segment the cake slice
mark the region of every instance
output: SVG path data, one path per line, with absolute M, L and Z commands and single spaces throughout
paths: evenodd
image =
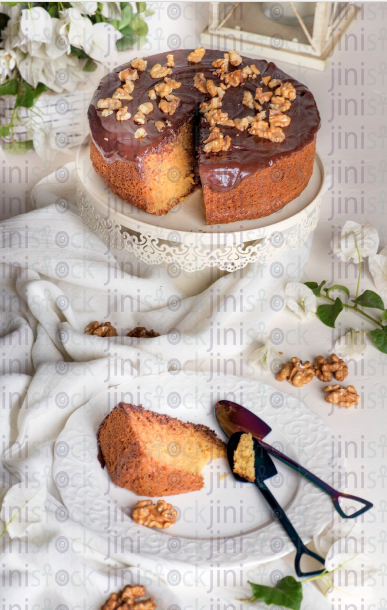
M 126 488 L 141 496 L 160 497 L 199 490 L 205 485 L 201 471 L 208 462 L 226 455 L 225 446 L 212 430 L 205 426 L 181 421 L 131 404 L 120 403 L 103 421 L 98 432 L 99 447 L 112 481 L 119 487 Z
M 233 472 L 250 482 L 254 482 L 256 477 L 255 472 L 255 460 L 254 441 L 252 435 L 249 433 L 243 433 L 241 436 L 233 457 Z

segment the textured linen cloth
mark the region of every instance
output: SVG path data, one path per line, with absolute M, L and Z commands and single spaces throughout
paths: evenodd
M 198 296 L 186 298 L 176 287 L 165 266 L 147 266 L 128 252 L 109 251 L 104 243 L 86 227 L 75 211 L 75 166 L 67 166 L 68 179 L 64 184 L 57 175 L 48 176 L 34 191 L 35 211 L 4 221 L 1 225 L 1 265 L 2 283 L 0 309 L 2 368 L 2 400 L 1 419 L 2 449 L 0 503 L 4 531 L 0 541 L 4 569 L 0 593 L 6 607 L 63 610 L 98 608 L 112 592 L 131 582 L 144 582 L 160 607 L 171 610 L 187 609 L 244 608 L 235 598 L 249 595 L 247 580 L 271 584 L 290 570 L 281 561 L 246 570 L 242 566 L 235 581 L 225 579 L 221 566 L 199 571 L 195 566 L 163 561 L 124 550 L 111 550 L 108 537 L 81 526 L 61 500 L 60 485 L 53 475 L 55 441 L 71 415 L 101 391 L 139 376 L 156 375 L 174 368 L 191 367 L 213 354 L 234 355 L 248 348 L 276 314 L 269 297 L 282 294 L 285 282 L 299 280 L 308 257 L 311 240 L 298 250 L 288 252 L 286 269 L 296 270 L 293 276 L 273 274 L 268 266 L 250 265 L 243 270 L 223 277 Z M 111 322 L 117 329 L 119 337 L 103 338 L 83 334 L 85 326 L 94 320 Z M 328 604 L 311 583 L 306 586 L 304 607 L 325 608 Z M 157 330 L 161 336 L 153 339 L 132 339 L 125 336 L 135 325 Z M 242 306 L 231 311 L 225 302 L 231 294 Z M 214 293 L 217 299 L 217 308 L 212 303 Z

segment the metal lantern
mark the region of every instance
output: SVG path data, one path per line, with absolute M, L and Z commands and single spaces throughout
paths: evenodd
M 233 3 L 211 2 L 209 26 L 201 33 L 201 42 L 209 48 L 230 50 L 234 49 L 246 55 L 280 60 L 320 70 L 325 70 L 327 60 L 338 40 L 350 23 L 355 19 L 360 8 L 353 3 L 343 2 L 237 2 Z

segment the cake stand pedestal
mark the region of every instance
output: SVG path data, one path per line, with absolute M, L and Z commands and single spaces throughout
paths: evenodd
M 151 265 L 164 264 L 175 283 L 186 295 L 197 294 L 227 272 L 234 272 L 254 262 L 266 263 L 274 259 L 278 260 L 286 251 L 301 248 L 319 221 L 321 200 L 326 184 L 324 168 L 320 156 L 316 154 L 313 174 L 307 187 L 298 198 L 289 203 L 281 210 L 264 218 L 219 225 L 206 225 L 202 194 L 201 189 L 197 189 L 187 199 L 164 216 L 151 215 L 125 202 L 115 195 L 95 172 L 90 161 L 89 143 L 87 139 L 79 150 L 76 163 L 78 175 L 77 202 L 79 212 L 85 223 L 105 241 L 110 248 L 127 250 L 144 262 Z

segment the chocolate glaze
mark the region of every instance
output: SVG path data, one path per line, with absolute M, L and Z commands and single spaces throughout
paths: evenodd
M 243 63 L 237 68 L 230 67 L 230 71 L 254 63 L 262 74 L 255 79 L 246 81 L 243 87 L 229 87 L 222 101 L 222 111 L 228 112 L 229 118 L 233 119 L 256 114 L 256 112 L 242 105 L 243 90 L 249 90 L 255 95 L 255 87 L 262 87 L 264 91 L 270 90 L 261 83 L 261 78 L 268 75 L 293 84 L 298 94 L 286 114 L 292 118 L 290 125 L 284 129 L 286 137 L 282 143 L 274 143 L 238 130 L 234 127 L 219 126 L 223 134 L 231 136 L 232 144 L 228 151 L 214 154 L 203 153 L 202 144 L 209 134 L 209 123 L 204 119 L 200 119 L 198 154 L 200 178 L 203 186 L 209 186 L 216 191 L 227 191 L 232 189 L 244 178 L 261 169 L 271 166 L 277 161 L 302 149 L 313 141 L 320 126 L 320 116 L 313 96 L 309 89 L 282 71 L 273 63 L 243 57 Z M 149 76 L 150 68 L 156 64 L 166 65 L 166 52 L 146 58 L 148 62 L 147 69 L 135 83 L 132 100 L 122 104 L 127 106 L 132 115 L 131 119 L 121 122 L 116 120 L 114 113 L 108 117 L 102 117 L 101 111 L 96 108 L 98 100 L 110 97 L 121 84 L 117 74 L 131 64 L 124 64 L 107 75 L 100 83 L 89 106 L 88 115 L 93 141 L 107 162 L 122 161 L 134 163 L 141 175 L 144 155 L 157 149 L 161 142 L 173 138 L 176 130 L 197 110 L 200 103 L 211 97 L 198 91 L 193 85 L 193 79 L 196 72 L 203 72 L 206 78 L 212 78 L 217 86 L 220 78 L 213 74 L 212 61 L 222 57 L 224 52 L 207 50 L 203 59 L 199 64 L 191 64 L 187 60 L 190 50 L 173 51 L 175 66 L 170 77 L 182 83 L 181 87 L 172 91 L 182 101 L 172 116 L 164 114 L 158 107 L 159 98 L 153 102 L 154 110 L 147 118 L 145 126 L 148 136 L 135 140 L 134 133 L 140 126 L 134 123 L 133 117 L 139 104 L 149 101 L 148 92 L 165 79 L 154 79 Z M 168 121 L 172 124 L 159 134 L 155 126 L 155 121 Z

